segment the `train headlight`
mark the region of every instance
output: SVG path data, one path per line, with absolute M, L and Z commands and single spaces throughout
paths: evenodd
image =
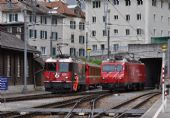
M 106 78 L 103 77 L 102 79 L 104 80 Z
M 68 79 L 68 76 L 64 77 L 67 79 Z
M 59 78 L 60 75 L 57 73 L 55 74 L 55 78 Z

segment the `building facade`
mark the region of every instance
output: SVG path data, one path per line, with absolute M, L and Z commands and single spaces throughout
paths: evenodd
M 22 28 L 24 25 L 20 27 L 19 27 L 15 25 L 11 26 L 13 24 L 17 24 L 19 23 L 24 24 L 24 16 L 26 19 L 26 24 L 27 24 L 25 29 L 27 30 L 27 39 L 29 44 L 41 52 L 41 55 L 44 60 L 50 56 L 54 56 L 59 53 L 58 48 L 60 48 L 63 54 L 67 54 L 73 56 L 84 56 L 85 54 L 85 31 L 84 27 L 85 19 L 85 14 L 77 7 L 72 8 L 74 7 L 69 6 L 64 2 L 60 1 L 56 1 L 48 3 L 48 1 L 46 2 L 41 2 L 37 3 L 39 7 L 34 9 L 28 6 L 32 4 L 22 2 L 22 3 L 15 1 L 11 3 L 11 7 L 9 7 L 7 2 L 1 3 L 1 6 L 6 6 L 1 8 L 0 16 L 2 17 L 0 19 L 1 27 L 4 27 L 4 25 L 9 26 L 5 28 L 9 32 L 13 33 L 12 32 L 14 28 L 22 33 L 23 35 L 24 31 Z M 24 7 L 25 4 L 27 6 L 27 10 L 25 16 L 23 12 Z M 41 13 L 40 7 L 46 9 L 42 12 Z
M 110 39 L 110 50 L 113 55 L 116 52 L 128 51 L 128 44 L 146 44 L 151 43 L 151 37 L 161 37 L 170 36 L 170 1 L 168 0 L 107 0 L 109 1 L 103 0 L 85 0 L 86 8 L 86 31 L 88 35 L 88 48 L 92 49 L 91 54 L 92 55 L 97 55 L 102 53 L 106 54 L 107 53 L 108 45 L 108 39 Z M 108 32 L 109 30 L 109 36 L 108 34 L 107 36 Z

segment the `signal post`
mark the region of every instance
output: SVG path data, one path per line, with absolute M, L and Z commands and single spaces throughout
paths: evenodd
M 162 78 L 161 82 L 162 86 L 162 104 L 163 108 L 162 106 L 162 112 L 166 111 L 165 110 L 166 103 L 165 92 L 165 55 L 167 50 L 167 46 L 168 45 L 164 44 L 161 46 L 162 52 Z

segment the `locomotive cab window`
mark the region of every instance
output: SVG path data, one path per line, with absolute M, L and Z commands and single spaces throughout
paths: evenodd
M 112 72 L 116 70 L 116 66 L 115 65 L 107 64 L 108 65 L 103 65 L 102 70 L 104 72 Z
M 116 71 L 121 72 L 123 70 L 123 66 L 119 64 L 118 64 L 116 68 Z
M 69 63 L 59 63 L 59 72 L 68 72 L 69 70 Z
M 50 71 L 56 71 L 56 63 L 45 63 L 45 70 Z

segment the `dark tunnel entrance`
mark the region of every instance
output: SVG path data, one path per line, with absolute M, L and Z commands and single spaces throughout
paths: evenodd
M 146 78 L 145 87 L 156 87 L 158 86 L 159 88 L 160 82 L 161 71 L 162 63 L 162 58 L 144 58 L 139 60 L 144 63 L 146 67 Z

